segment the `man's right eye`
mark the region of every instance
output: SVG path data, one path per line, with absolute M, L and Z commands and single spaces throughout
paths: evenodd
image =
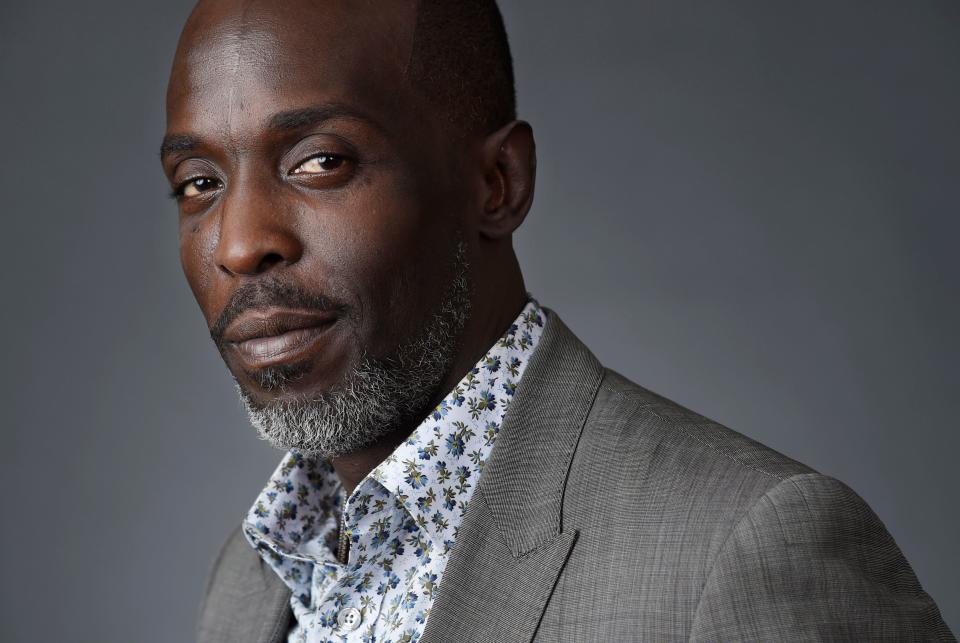
M 215 179 L 207 177 L 198 177 L 189 180 L 179 185 L 175 191 L 175 196 L 180 197 L 190 197 L 197 196 L 204 192 L 210 191 L 219 187 L 219 182 Z

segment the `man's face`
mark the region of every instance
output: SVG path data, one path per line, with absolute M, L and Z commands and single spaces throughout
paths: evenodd
M 456 162 L 425 102 L 417 97 L 403 75 L 412 44 L 413 9 L 404 2 L 328 2 L 319 10 L 309 3 L 251 3 L 239 8 L 226 3 L 202 3 L 187 23 L 174 64 L 167 96 L 167 132 L 162 164 L 179 202 L 181 264 L 216 343 L 251 408 L 266 409 L 307 400 L 329 402 L 329 395 L 357 386 L 358 377 L 381 378 L 378 368 L 405 368 L 434 351 L 432 369 L 447 367 L 469 300 L 462 232 L 467 191 L 455 179 Z M 442 372 L 431 381 L 420 382 L 421 388 L 435 386 Z

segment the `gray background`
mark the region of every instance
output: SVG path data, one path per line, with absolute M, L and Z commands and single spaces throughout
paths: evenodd
M 516 59 L 521 110 L 538 133 L 540 166 L 537 201 L 517 241 L 530 290 L 565 319 L 605 363 L 648 387 L 850 483 L 885 521 L 954 630 L 960 629 L 958 437 L 958 264 L 960 153 L 960 7 L 955 1 L 678 2 L 674 0 L 596 3 L 516 0 L 503 3 Z M 186 641 L 192 637 L 195 611 L 212 555 L 229 529 L 238 522 L 280 457 L 249 429 L 178 265 L 175 214 L 155 155 L 163 130 L 163 91 L 175 40 L 190 3 L 168 0 L 57 1 L 0 4 L 0 109 L 4 146 L 0 159 L 4 256 L 2 486 L 0 637 L 3 641 Z

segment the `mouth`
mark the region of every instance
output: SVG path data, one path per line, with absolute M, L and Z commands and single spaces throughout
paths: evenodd
M 337 322 L 336 312 L 323 312 L 271 309 L 264 311 L 254 311 L 242 315 L 227 327 L 222 338 L 227 345 L 233 348 L 246 367 L 252 370 L 301 361 L 308 354 L 319 348 L 328 332 Z

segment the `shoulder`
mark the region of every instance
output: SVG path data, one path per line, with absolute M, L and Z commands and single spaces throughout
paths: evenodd
M 925 592 L 910 565 L 879 518 L 853 490 L 836 479 L 816 473 L 803 473 L 787 477 L 757 500 L 735 524 L 717 555 L 711 561 L 692 623 L 690 640 L 780 640 L 788 638 L 811 640 L 955 641 L 932 598 Z
M 824 502 L 834 497 L 841 504 L 857 497 L 840 483 L 763 444 L 649 390 L 608 369 L 603 369 L 602 379 L 587 417 L 572 461 L 564 496 L 565 523 L 591 532 L 599 522 L 621 534 L 625 542 L 669 545 L 691 557 L 686 562 L 697 575 L 705 573 L 734 529 L 765 498 L 791 498 L 790 508 L 803 503 L 802 497 L 822 496 Z M 791 496 L 798 488 L 804 493 Z
M 761 486 L 770 487 L 794 475 L 814 472 L 811 468 L 765 445 L 639 385 L 613 370 L 604 368 L 602 379 L 584 428 L 585 439 L 618 444 L 618 450 L 623 453 L 622 464 L 629 467 L 656 454 L 658 461 L 669 462 L 678 475 L 707 478 L 720 485 L 733 484 L 745 478 L 756 479 Z
M 598 611 L 606 601 L 633 601 L 635 619 L 649 629 L 651 638 L 670 638 L 680 632 L 697 640 L 780 640 L 797 632 L 815 632 L 824 619 L 832 621 L 831 632 L 843 633 L 834 640 L 881 640 L 877 632 L 925 633 L 898 639 L 915 640 L 935 631 L 934 640 L 951 640 L 933 603 L 925 593 L 888 531 L 867 504 L 848 486 L 739 433 L 644 388 L 606 368 L 582 431 L 564 494 L 564 527 L 578 531 L 578 542 L 560 586 L 569 596 L 580 595 L 585 587 L 596 597 Z M 778 630 L 770 615 L 791 614 L 794 629 Z
M 689 516 L 701 532 L 717 520 L 717 527 L 729 526 L 730 514 L 742 512 L 771 488 L 794 475 L 813 473 L 811 468 L 648 389 L 603 366 L 597 358 L 562 321 L 555 312 L 549 310 L 541 343 L 519 385 L 516 414 L 528 423 L 543 414 L 554 419 L 554 431 L 539 438 L 554 441 L 556 450 L 566 451 L 573 424 L 580 428 L 564 487 L 564 511 L 568 516 L 581 508 L 593 514 L 607 510 L 623 513 L 641 509 L 650 515 L 652 504 L 664 508 L 689 509 Z
M 572 452 L 562 491 L 560 527 L 577 537 L 541 626 L 543 640 L 562 638 L 577 627 L 587 639 L 592 627 L 613 627 L 645 639 L 748 640 L 780 640 L 791 637 L 791 628 L 777 629 L 779 615 L 797 613 L 796 632 L 816 632 L 825 619 L 835 623 L 829 633 L 940 632 L 945 627 L 886 529 L 864 501 L 846 485 L 755 440 L 649 390 L 602 365 L 563 325 L 555 324 L 550 348 L 561 357 L 545 359 L 529 395 L 549 391 L 537 409 L 559 407 L 529 426 L 550 425 L 554 451 Z M 879 620 L 868 605 L 882 605 L 892 616 Z M 579 429 L 574 443 L 567 442 L 565 428 L 575 423 Z M 878 640 L 878 636 L 840 636 L 831 640 Z M 853 622 L 842 603 L 864 618 Z M 543 470 L 544 448 L 532 462 Z M 610 611 L 610 605 L 630 606 L 628 610 Z
M 604 375 L 584 429 L 584 443 L 592 446 L 592 453 L 597 457 L 604 451 L 603 444 L 611 446 L 605 461 L 615 469 L 644 470 L 645 491 L 657 490 L 682 495 L 686 506 L 697 504 L 697 496 L 712 506 L 725 508 L 722 524 L 730 528 L 749 514 L 756 519 L 761 515 L 778 522 L 782 528 L 795 518 L 797 531 L 812 539 L 816 530 L 833 530 L 856 524 L 859 530 L 867 524 L 887 533 L 868 505 L 847 485 L 740 433 L 636 384 L 615 371 L 604 369 Z
M 760 443 L 653 392 L 609 369 L 605 369 L 587 417 L 573 459 L 565 491 L 564 510 L 568 524 L 592 525 L 593 517 L 600 516 L 614 528 L 642 539 L 655 541 L 667 529 L 676 544 L 687 551 L 699 550 L 703 563 L 714 556 L 733 527 L 764 495 L 794 477 L 816 473 L 812 469 Z

